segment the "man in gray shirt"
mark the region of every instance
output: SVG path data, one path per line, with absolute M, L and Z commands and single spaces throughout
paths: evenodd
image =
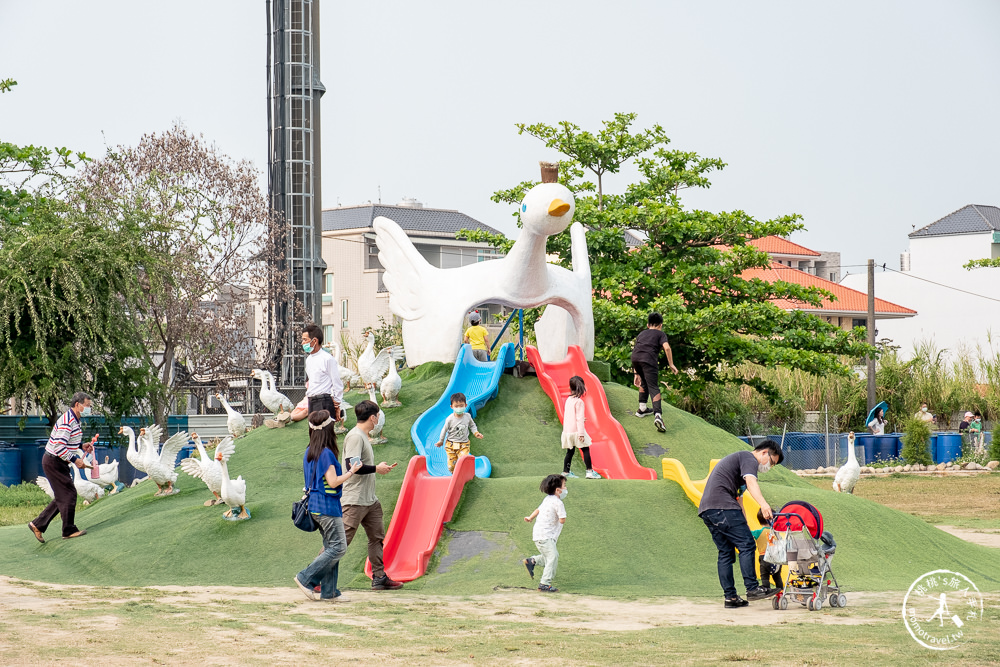
M 388 577 L 385 572 L 383 561 L 383 543 L 385 535 L 382 506 L 375 494 L 375 476 L 370 473 L 386 474 L 398 465 L 384 462 L 375 465 L 373 450 L 368 436 L 377 423 L 379 408 L 374 402 L 367 400 L 358 403 L 354 408 L 358 424 L 345 436 L 344 447 L 345 464 L 357 456 L 363 465 L 352 478 L 343 483 L 341 501 L 346 542 L 349 546 L 359 526 L 363 527 L 368 538 L 368 558 L 372 567 L 372 590 L 394 590 L 402 588 L 403 584 Z
M 756 545 L 737 497 L 741 486 L 745 485 L 747 491 L 760 506 L 764 519 L 771 520 L 772 510 L 764 498 L 758 484 L 757 476 L 784 460 L 780 447 L 774 440 L 766 440 L 750 452 L 743 450 L 726 456 L 714 467 L 706 483 L 699 507 L 699 515 L 707 526 L 718 549 L 718 574 L 725 596 L 724 607 L 729 608 L 748 606 L 748 600 L 761 600 L 772 594 L 758 585 L 755 568 L 756 556 Z M 739 598 L 735 585 L 733 570 L 736 549 L 739 549 L 739 562 L 747 593 L 747 601 Z

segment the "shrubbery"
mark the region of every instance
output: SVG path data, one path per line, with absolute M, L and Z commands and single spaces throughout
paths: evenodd
M 905 423 L 901 454 L 902 458 L 909 464 L 918 464 L 929 465 L 933 463 L 929 447 L 929 439 L 931 434 L 930 427 L 927 423 L 917 418 L 911 418 Z

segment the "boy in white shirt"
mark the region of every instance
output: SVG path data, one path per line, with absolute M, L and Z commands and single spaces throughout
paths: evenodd
M 538 508 L 530 515 L 525 518 L 526 523 L 538 518 L 533 529 L 533 539 L 540 554 L 522 560 L 529 574 L 533 578 L 536 564 L 544 567 L 538 588 L 541 592 L 555 592 L 559 590 L 551 585 L 556 572 L 559 554 L 557 548 L 557 541 L 566 520 L 566 511 L 562 500 L 568 494 L 565 476 L 552 474 L 546 477 L 540 485 L 540 490 L 547 495 Z

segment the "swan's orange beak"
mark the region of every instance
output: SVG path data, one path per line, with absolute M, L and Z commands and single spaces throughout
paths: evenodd
M 550 203 L 548 210 L 549 215 L 560 217 L 568 212 L 570 208 L 569 204 L 557 198 Z

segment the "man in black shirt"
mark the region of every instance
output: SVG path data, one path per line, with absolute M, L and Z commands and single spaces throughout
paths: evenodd
M 662 331 L 663 319 L 658 312 L 651 312 L 648 317 L 647 329 L 643 331 L 637 336 L 631 356 L 635 377 L 635 384 L 640 387 L 639 400 L 639 409 L 635 414 L 636 418 L 655 414 L 654 424 L 659 432 L 666 432 L 662 419 L 661 398 L 658 379 L 658 355 L 661 347 L 664 351 L 670 368 L 673 373 L 679 372 L 673 362 L 671 349 L 666 336 Z M 647 408 L 647 400 L 652 393 L 653 406 L 651 410 Z
M 749 600 L 760 600 L 774 594 L 758 585 L 755 568 L 756 546 L 742 509 L 737 499 L 740 487 L 745 484 L 747 493 L 759 504 L 764 518 L 770 520 L 773 514 L 759 487 L 757 476 L 783 461 L 783 455 L 779 446 L 774 440 L 765 440 L 751 452 L 743 450 L 726 456 L 718 462 L 707 479 L 699 507 L 699 515 L 707 526 L 718 549 L 718 573 L 725 597 L 724 607 L 731 608 L 747 606 L 748 602 L 740 598 L 735 587 L 733 568 L 735 557 L 734 550 L 738 549 L 740 567 Z

